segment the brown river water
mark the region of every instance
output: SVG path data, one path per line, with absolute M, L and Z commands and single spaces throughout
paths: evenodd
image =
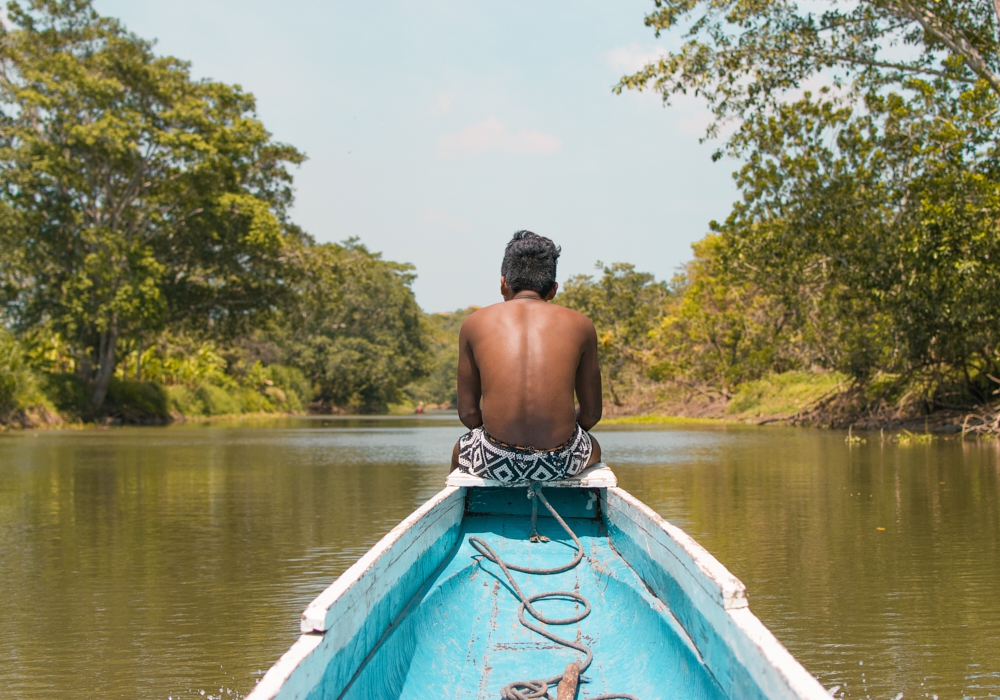
M 305 605 L 395 524 L 442 487 L 452 444 L 463 430 L 453 415 L 415 418 L 301 418 L 254 423 L 0 434 L 0 698 L 233 698 L 243 696 L 297 637 L 298 617 Z M 621 485 L 700 541 L 748 586 L 751 608 L 802 663 L 840 698 L 1000 698 L 1000 442 L 940 438 L 929 444 L 900 445 L 867 433 L 865 445 L 849 445 L 838 431 L 716 426 L 654 429 L 608 428 L 595 431 Z

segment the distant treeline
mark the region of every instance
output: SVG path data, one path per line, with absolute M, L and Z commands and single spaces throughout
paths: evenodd
M 18 335 L 0 328 L 0 422 L 26 425 L 67 420 L 115 420 L 134 423 L 161 422 L 177 418 L 262 412 L 319 411 L 385 412 L 391 404 L 408 402 L 407 384 L 432 373 L 438 360 L 430 351 L 434 337 L 411 292 L 408 267 L 383 260 L 356 242 L 344 244 L 298 244 L 288 284 L 277 301 L 234 329 L 207 319 L 201 329 L 192 323 L 171 324 L 152 332 L 119 335 L 114 356 L 114 365 L 102 403 L 94 402 L 98 374 L 92 358 L 97 348 L 75 346 L 47 324 L 39 324 Z

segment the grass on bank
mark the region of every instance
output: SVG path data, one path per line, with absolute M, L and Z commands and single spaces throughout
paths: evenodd
M 838 373 L 826 373 L 797 371 L 771 375 L 743 384 L 728 403 L 723 414 L 718 417 L 690 417 L 657 413 L 615 417 L 603 420 L 601 425 L 711 425 L 740 423 L 768 418 L 790 417 L 810 409 L 817 401 L 845 385 L 846 377 Z
M 620 416 L 601 420 L 600 426 L 619 425 L 707 425 L 734 424 L 740 422 L 732 419 L 701 417 L 688 417 L 654 413 L 631 416 Z
M 824 373 L 804 371 L 796 371 L 779 374 L 770 374 L 758 380 L 751 381 L 741 385 L 725 409 L 727 414 L 744 418 L 750 418 L 770 416 L 793 416 L 809 409 L 819 400 L 846 385 L 846 376 L 836 372 Z

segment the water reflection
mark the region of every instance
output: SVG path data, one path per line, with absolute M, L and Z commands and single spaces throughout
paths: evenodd
M 0 616 L 0 683 L 10 697 L 45 698 L 64 693 L 92 697 L 183 697 L 243 694 L 294 638 L 302 607 L 392 526 L 440 488 L 460 425 L 450 416 L 415 419 L 297 419 L 251 424 L 0 435 Z M 1000 694 L 1000 611 L 993 602 L 1000 583 L 1000 520 L 997 443 L 938 441 L 928 445 L 881 444 L 876 432 L 864 445 L 848 446 L 838 433 L 804 430 L 729 428 L 725 429 L 602 430 L 600 441 L 623 486 L 692 534 L 747 583 L 753 610 L 826 686 L 840 685 L 845 697 L 985 697 Z

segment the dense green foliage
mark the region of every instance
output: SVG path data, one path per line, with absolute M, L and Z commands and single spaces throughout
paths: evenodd
M 9 423 L 31 423 L 31 412 L 45 411 L 48 405 L 37 375 L 32 369 L 22 346 L 6 329 L 0 328 L 0 424 Z
M 658 31 L 677 31 L 686 37 L 682 48 L 621 81 L 618 89 L 656 89 L 669 101 L 678 92 L 702 96 L 716 118 L 707 135 L 717 136 L 728 122 L 736 128 L 718 153 L 744 161 L 735 178 L 744 196 L 724 222 L 711 224 L 716 236 L 703 244 L 682 292 L 691 304 L 663 341 L 669 347 L 664 375 L 692 374 L 727 388 L 770 371 L 820 366 L 853 376 L 861 410 L 905 398 L 924 409 L 988 400 L 1000 366 L 1000 236 L 1000 177 L 998 144 L 1000 80 L 997 6 L 985 1 L 947 3 L 901 0 L 828 3 L 822 12 L 785 2 L 658 0 L 646 23 Z M 717 355 L 716 368 L 706 367 L 701 347 Z
M 254 97 L 236 86 L 191 78 L 186 62 L 156 55 L 151 43 L 128 32 L 117 20 L 99 16 L 87 0 L 26 0 L 9 3 L 0 34 L 0 319 L 15 335 L 0 338 L 0 423 L 33 405 L 46 406 L 43 394 L 69 419 L 111 418 L 129 422 L 167 420 L 170 416 L 304 410 L 311 402 L 331 410 L 381 411 L 404 396 L 403 388 L 428 372 L 427 330 L 410 288 L 411 267 L 387 261 L 356 242 L 319 245 L 287 219 L 292 199 L 290 166 L 305 160 L 295 148 L 275 142 L 254 113 Z
M 716 388 L 725 399 L 743 382 L 758 378 L 769 372 L 784 372 L 802 365 L 799 339 L 789 323 L 789 313 L 779 300 L 761 290 L 760 286 L 742 278 L 721 262 L 722 240 L 717 236 L 711 235 L 694 246 L 695 257 L 672 281 L 677 296 L 665 311 L 660 326 L 651 333 L 656 342 L 656 351 L 648 375 L 656 379 L 671 379 Z
M 86 2 L 34 0 L 31 4 L 9 4 L 10 25 L 0 30 L 0 210 L 3 214 L 4 250 L 16 251 L 18 265 L 4 266 L 7 313 L 21 331 L 42 325 L 60 335 L 72 352 L 81 376 L 93 385 L 91 409 L 99 409 L 112 376 L 119 346 L 138 343 L 172 323 L 238 325 L 252 312 L 268 306 L 279 292 L 287 234 L 282 225 L 291 194 L 285 164 L 303 160 L 297 150 L 275 143 L 253 114 L 253 97 L 222 83 L 190 80 L 187 63 L 155 56 L 149 43 L 127 32 L 117 21 L 99 16 Z
M 421 312 L 411 293 L 412 266 L 384 261 L 353 240 L 342 246 L 330 244 L 311 247 L 303 260 L 302 274 L 296 285 L 296 301 L 279 320 L 281 344 L 285 347 L 286 361 L 303 369 L 313 380 L 316 390 L 315 398 L 322 403 L 367 412 L 383 411 L 391 403 L 399 403 L 405 386 L 425 373 L 429 361 Z
M 300 265 L 288 281 L 290 289 L 285 302 L 246 334 L 236 335 L 197 331 L 184 325 L 163 331 L 142 348 L 120 354 L 100 415 L 125 422 L 161 422 L 175 418 L 262 412 L 317 410 L 380 412 L 411 396 L 407 385 L 436 370 L 439 380 L 423 400 L 440 397 L 435 403 L 451 403 L 447 396 L 454 392 L 453 371 L 436 369 L 441 359 L 427 347 L 431 332 L 410 291 L 411 267 L 383 260 L 353 240 L 345 244 L 303 245 L 298 251 Z M 67 419 L 91 419 L 90 384 L 77 374 L 65 372 L 72 364 L 56 338 L 47 343 L 36 342 L 30 366 L 42 372 L 37 381 L 50 401 Z M 449 338 L 433 348 L 448 353 L 445 343 L 457 347 L 457 339 Z M 22 352 L 23 366 L 30 375 L 28 355 Z
M 427 405 L 441 407 L 454 407 L 457 402 L 457 376 L 459 347 L 458 340 L 462 324 L 466 317 L 480 307 L 471 307 L 451 313 L 438 313 L 425 316 L 425 322 L 429 337 L 429 350 L 432 358 L 426 376 L 406 387 L 406 392 L 411 403 L 423 403 Z

